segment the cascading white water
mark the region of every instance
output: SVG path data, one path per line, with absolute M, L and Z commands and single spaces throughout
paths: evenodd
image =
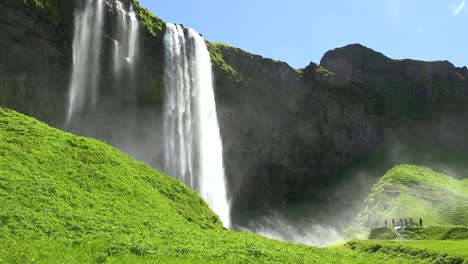
M 115 7 L 118 13 L 120 19 L 119 22 L 119 28 L 123 29 L 124 32 L 128 31 L 127 30 L 127 13 L 124 9 L 123 7 L 123 3 L 120 1 L 116 0 L 116 5 Z
M 136 13 L 133 6 L 130 6 L 128 13 L 124 8 L 123 3 L 117 0 L 116 3 L 116 9 L 118 14 L 117 18 L 118 20 L 117 41 L 120 42 L 118 55 L 115 55 L 113 60 L 114 68 L 114 75 L 119 79 L 122 72 L 122 65 L 126 64 L 130 67 L 129 70 L 131 75 L 133 75 L 133 65 L 136 59 L 138 50 L 137 48 L 138 42 L 139 24 Z
M 99 62 L 101 51 L 101 43 L 103 22 L 104 0 L 87 0 L 84 9 L 75 12 L 73 47 L 73 56 L 72 75 L 69 88 L 69 97 L 67 119 L 68 123 L 72 117 L 76 112 L 81 111 L 85 108 L 89 98 L 92 106 L 95 106 L 97 102 L 97 92 L 99 80 Z
M 131 6 L 128 15 L 130 19 L 129 29 L 128 40 L 128 48 L 127 59 L 130 64 L 133 64 L 136 56 L 137 56 L 137 43 L 139 28 L 139 24 L 137 18 L 137 16 L 134 10 L 133 6 Z
M 210 206 L 220 217 L 226 227 L 230 227 L 230 208 L 228 200 L 222 153 L 222 144 L 219 129 L 213 88 L 211 63 L 209 53 L 204 40 L 198 33 L 190 29 L 185 33 L 181 26 L 173 24 L 167 24 L 164 40 L 165 50 L 165 64 L 164 81 L 166 95 L 164 109 L 164 125 L 165 169 L 167 173 L 181 180 L 193 189 L 197 190 Z
M 113 40 L 114 48 L 113 58 L 114 70 L 114 75 L 117 76 L 118 76 L 121 70 L 121 63 L 119 63 L 121 56 L 120 54 L 121 50 L 119 42 L 117 40 Z
M 123 7 L 123 3 L 119 1 L 115 1 L 116 6 L 115 6 L 117 13 L 118 26 L 116 34 L 118 39 L 123 39 L 123 36 L 127 35 L 128 29 L 127 17 L 127 13 Z M 124 41 L 122 46 L 119 40 L 114 40 L 116 49 L 114 55 L 113 59 L 114 71 L 114 76 L 120 79 L 121 72 L 123 63 L 124 55 L 123 53 L 126 47 L 125 43 Z

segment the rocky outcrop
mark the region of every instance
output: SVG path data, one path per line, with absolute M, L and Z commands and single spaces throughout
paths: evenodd
M 442 61 L 426 62 L 406 59 L 402 60 L 393 60 L 381 54 L 359 44 L 353 44 L 327 52 L 322 59 L 320 65 L 337 75 L 334 85 L 342 87 L 358 86 L 362 91 L 372 96 L 375 113 L 387 117 L 392 121 L 406 119 L 412 120 L 417 119 L 432 119 L 434 114 L 447 111 L 464 109 L 468 98 L 468 92 L 466 78 L 462 75 L 463 70 L 457 68 L 448 61 Z
M 463 122 L 468 95 L 468 71 L 466 67 L 457 68 L 448 62 L 425 62 L 410 60 L 394 60 L 361 45 L 355 44 L 326 52 L 319 65 L 312 63 L 302 70 L 295 70 L 285 63 L 261 57 L 224 44 L 209 43 L 215 76 L 217 105 L 224 148 L 224 158 L 233 204 L 237 208 L 253 208 L 278 205 L 302 192 L 312 185 L 326 185 L 341 170 L 356 160 L 371 154 L 387 129 L 404 128 L 408 131 L 425 131 L 437 124 L 442 127 L 440 120 L 450 120 L 451 135 L 466 134 L 467 129 L 457 123 Z M 141 27 L 140 52 L 134 86 L 126 89 L 114 89 L 115 83 L 110 70 L 102 70 L 99 107 L 77 118 L 71 128 L 63 125 L 66 106 L 71 63 L 73 17 L 76 1 L 47 1 L 48 5 L 36 8 L 33 1 L 3 0 L 0 7 L 0 105 L 18 110 L 55 126 L 67 129 L 76 133 L 101 139 L 157 168 L 161 168 L 161 111 L 163 96 L 163 46 L 164 22 L 131 0 L 123 1 L 126 5 L 133 3 L 137 6 Z M 116 14 L 113 9 L 114 0 L 107 0 L 103 46 L 108 47 L 100 59 L 104 69 L 109 69 L 112 40 L 115 36 Z M 436 132 L 430 135 L 451 146 L 468 146 L 463 137 L 456 136 L 446 137 L 447 133 Z

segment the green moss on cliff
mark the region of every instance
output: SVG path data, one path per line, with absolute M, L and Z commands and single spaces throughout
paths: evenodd
M 139 89 L 139 93 L 138 97 L 142 102 L 155 104 L 162 104 L 163 102 L 165 91 L 164 93 L 164 88 L 163 81 L 159 79 L 157 79 L 151 78 L 148 82 L 141 85 L 139 86 L 145 88 L 140 90 Z
M 331 79 L 331 80 L 335 79 L 335 74 L 332 72 L 319 65 L 318 66 L 316 70 L 316 73 L 322 76 L 327 79 Z
M 69 19 L 73 16 L 74 1 L 52 0 L 18 0 L 27 7 L 35 9 L 55 26 L 59 26 L 65 22 L 65 20 L 73 21 L 73 19 Z M 142 27 L 146 29 L 153 34 L 163 34 L 165 29 L 165 22 L 161 19 L 145 8 L 141 6 L 137 0 L 128 0 L 133 2 L 134 5 L 138 11 L 139 20 Z
M 396 121 L 404 120 L 425 119 L 430 119 L 436 112 L 446 112 L 460 110 L 465 106 L 467 99 L 467 92 L 465 87 L 455 79 L 450 77 L 436 75 L 426 81 L 415 82 L 407 81 L 385 81 L 370 83 L 369 85 L 371 92 L 376 92 L 376 113 L 385 118 Z
M 219 91 L 226 94 L 242 89 L 242 95 L 259 98 L 259 104 L 264 104 L 265 107 L 271 107 L 272 103 L 274 110 L 279 110 L 291 114 L 296 113 L 299 109 L 295 98 L 291 92 L 290 87 L 286 88 L 282 86 L 281 79 L 276 75 L 280 75 L 282 70 L 286 70 L 286 75 L 290 73 L 288 70 L 299 75 L 296 71 L 282 62 L 264 58 L 250 53 L 223 43 L 209 43 L 209 49 L 214 68 L 217 81 L 220 86 L 229 91 Z
M 221 70 L 231 79 L 235 79 L 240 78 L 240 77 L 237 72 L 231 65 L 227 64 L 222 53 L 221 49 L 224 48 L 230 48 L 230 46 L 226 44 L 222 43 L 210 42 L 209 44 L 208 42 L 208 47 L 211 59 L 215 67 Z
M 57 99 L 61 97 L 55 92 L 51 91 L 46 88 L 41 86 L 31 87 L 30 83 L 27 83 L 24 79 L 20 78 L 15 79 L 7 78 L 0 72 L 0 107 L 13 106 L 18 110 L 31 115 L 34 115 L 48 121 L 57 121 L 64 106 L 65 102 Z M 41 106 L 40 108 L 30 102 L 40 102 Z
M 164 34 L 165 29 L 165 25 L 166 23 L 161 19 L 145 8 L 141 6 L 137 0 L 132 0 L 138 11 L 139 21 L 140 19 L 140 24 L 150 32 L 153 34 L 160 35 Z
M 67 9 L 70 5 L 71 1 L 53 0 L 19 0 L 22 4 L 28 7 L 34 8 L 36 9 L 55 26 L 58 26 L 64 22 L 64 20 L 68 14 Z

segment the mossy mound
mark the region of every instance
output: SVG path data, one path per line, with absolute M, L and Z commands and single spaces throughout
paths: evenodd
M 358 224 L 364 226 L 382 226 L 386 218 L 389 222 L 392 218 L 398 219 L 403 218 L 423 219 L 423 225 L 429 226 L 436 225 L 468 225 L 468 179 L 462 180 L 458 180 L 424 167 L 413 166 L 409 165 L 402 165 L 394 168 L 385 174 L 373 187 L 365 202 L 363 209 L 357 217 Z

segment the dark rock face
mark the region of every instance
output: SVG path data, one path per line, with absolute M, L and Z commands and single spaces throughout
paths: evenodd
M 64 41 L 65 35 L 56 28 L 43 20 L 40 16 L 34 15 L 34 11 L 14 0 L 6 0 L 1 3 L 0 14 L 0 104 L 40 118 L 51 123 L 60 118 L 65 101 L 63 99 L 65 95 L 64 87 L 68 81 L 71 63 L 69 54 L 70 46 Z
M 382 138 L 385 130 L 395 128 L 416 133 L 431 131 L 431 137 L 445 145 L 468 149 L 468 143 L 464 136 L 468 129 L 458 123 L 466 121 L 465 107 L 468 97 L 468 71 L 466 67 L 457 68 L 448 62 L 425 62 L 410 60 L 394 60 L 361 45 L 355 44 L 329 51 L 324 56 L 319 65 L 312 63 L 303 70 L 295 70 L 285 63 L 271 60 L 225 45 L 209 43 L 215 76 L 217 105 L 224 148 L 224 159 L 233 205 L 237 208 L 254 208 L 279 205 L 296 193 L 302 192 L 312 185 L 330 181 L 336 173 L 357 159 L 370 155 Z M 0 105 L 11 108 L 82 135 L 99 138 L 161 170 L 161 111 L 163 96 L 163 28 L 150 26 L 140 28 L 140 51 L 134 86 L 115 89 L 116 84 L 112 77 L 110 64 L 112 40 L 115 36 L 116 14 L 111 8 L 106 9 L 101 76 L 99 106 L 77 117 L 72 127 L 64 127 L 63 122 L 66 110 L 72 55 L 73 20 L 76 1 L 63 1 L 58 7 L 63 13 L 60 19 L 51 19 L 31 6 L 25 5 L 16 0 L 2 0 L 0 6 Z M 451 131 L 450 135 L 441 131 L 448 126 Z M 114 1 L 106 1 L 108 6 L 112 6 Z
M 229 72 L 218 70 L 216 76 L 218 110 L 224 144 L 226 169 L 230 184 L 235 207 L 246 207 L 253 208 L 280 204 L 285 200 L 288 193 L 302 191 L 311 183 L 320 182 L 322 178 L 332 175 L 351 161 L 370 152 L 377 142 L 378 132 L 374 116 L 366 110 L 365 102 L 353 90 L 345 93 L 327 83 L 328 79 L 317 72 L 319 65 L 311 64 L 301 73 L 284 63 L 274 61 L 244 52 L 235 48 L 220 46 L 218 48 L 227 64 L 231 66 L 235 72 L 234 76 Z
M 356 86 L 364 93 L 371 95 L 376 113 L 394 120 L 409 119 L 431 119 L 435 113 L 453 110 L 461 110 L 465 108 L 468 93 L 466 79 L 455 66 L 447 61 L 426 62 L 411 60 L 392 60 L 377 52 L 358 44 L 355 44 L 332 50 L 326 53 L 321 61 L 321 66 L 335 73 L 337 77 L 333 84 L 344 87 Z

